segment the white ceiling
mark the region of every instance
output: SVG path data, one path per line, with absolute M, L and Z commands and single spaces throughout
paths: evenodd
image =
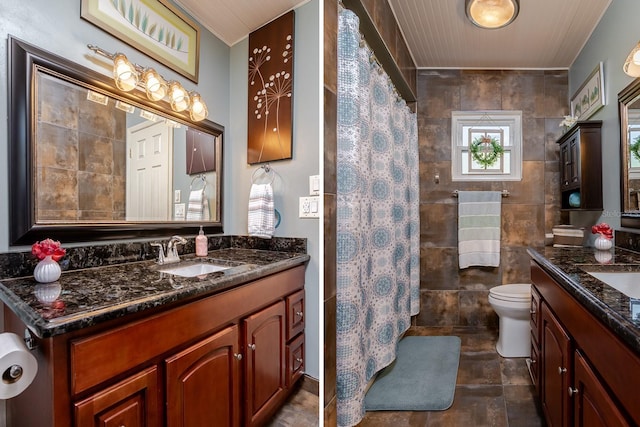
M 520 13 L 516 20 L 505 28 L 494 30 L 483 30 L 470 23 L 464 15 L 464 0 L 388 0 L 394 13 L 418 68 L 532 69 L 544 69 L 569 68 L 612 0 L 520 0 Z M 175 1 L 206 28 L 230 46 L 247 37 L 249 33 L 287 12 L 310 0 L 177 0 Z
M 520 13 L 513 23 L 501 29 L 490 30 L 478 28 L 467 19 L 464 12 L 465 0 L 389 0 L 391 5 L 418 68 L 468 68 L 491 69 L 544 69 L 569 68 L 586 42 L 612 0 L 520 0 Z
M 308 2 L 310 0 L 173 0 L 186 11 L 204 27 L 230 46 L 247 37 L 250 33 L 282 15 L 299 6 Z

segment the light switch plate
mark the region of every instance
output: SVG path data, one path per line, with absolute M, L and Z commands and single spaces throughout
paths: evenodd
M 178 203 L 174 205 L 174 219 L 185 219 L 186 207 L 185 203 Z
M 180 203 L 181 199 L 181 190 L 175 190 L 174 193 L 174 203 Z
M 310 196 L 308 197 L 300 197 L 299 202 L 299 218 L 319 218 L 320 214 L 319 203 L 319 196 Z
M 320 176 L 318 175 L 314 175 L 309 177 L 309 194 L 313 196 L 314 195 L 319 195 L 320 191 Z

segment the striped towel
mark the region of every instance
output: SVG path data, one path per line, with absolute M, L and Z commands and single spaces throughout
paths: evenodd
M 274 218 L 275 220 L 273 193 L 272 187 L 269 182 L 268 184 L 252 184 L 250 191 L 248 211 L 248 232 L 250 236 L 265 238 L 271 238 L 274 232 Z
M 193 190 L 190 192 L 188 206 L 186 216 L 186 220 L 190 221 L 209 220 L 210 215 L 209 212 L 209 205 L 208 200 L 206 197 L 204 188 L 197 190 Z
M 484 266 L 499 267 L 500 257 L 501 205 L 502 192 L 478 191 L 459 191 L 458 196 L 459 200 L 458 215 L 458 243 L 459 265 L 460 269 L 466 268 L 470 266 Z

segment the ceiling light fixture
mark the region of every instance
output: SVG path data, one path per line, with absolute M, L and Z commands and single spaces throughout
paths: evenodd
M 519 12 L 519 0 L 465 0 L 465 12 L 470 21 L 475 25 L 481 28 L 490 29 L 496 29 L 504 27 L 510 24 L 517 16 Z
M 632 50 L 627 57 L 623 66 L 623 69 L 626 74 L 632 77 L 640 77 L 640 42 L 632 49 Z
M 155 102 L 164 100 L 169 103 L 173 111 L 178 112 L 189 110 L 189 116 L 194 121 L 204 120 L 208 114 L 208 110 L 200 95 L 194 92 L 190 94 L 179 82 L 173 81 L 167 83 L 165 79 L 152 68 L 143 68 L 136 64 L 131 63 L 123 53 L 112 54 L 94 45 L 88 44 L 88 48 L 96 53 L 113 61 L 113 76 L 116 87 L 123 92 L 129 92 L 138 87 L 145 92 L 148 99 Z

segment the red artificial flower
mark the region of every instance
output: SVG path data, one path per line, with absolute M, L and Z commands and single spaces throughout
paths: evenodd
M 61 245 L 59 241 L 55 241 L 51 239 L 46 239 L 32 244 L 32 254 L 40 260 L 44 259 L 47 256 L 51 256 L 53 260 L 58 261 L 62 259 L 65 255 L 66 251 Z
M 613 231 L 610 226 L 606 223 L 602 223 L 592 226 L 591 230 L 592 234 L 600 234 L 604 237 L 608 239 L 612 239 L 613 237 Z

